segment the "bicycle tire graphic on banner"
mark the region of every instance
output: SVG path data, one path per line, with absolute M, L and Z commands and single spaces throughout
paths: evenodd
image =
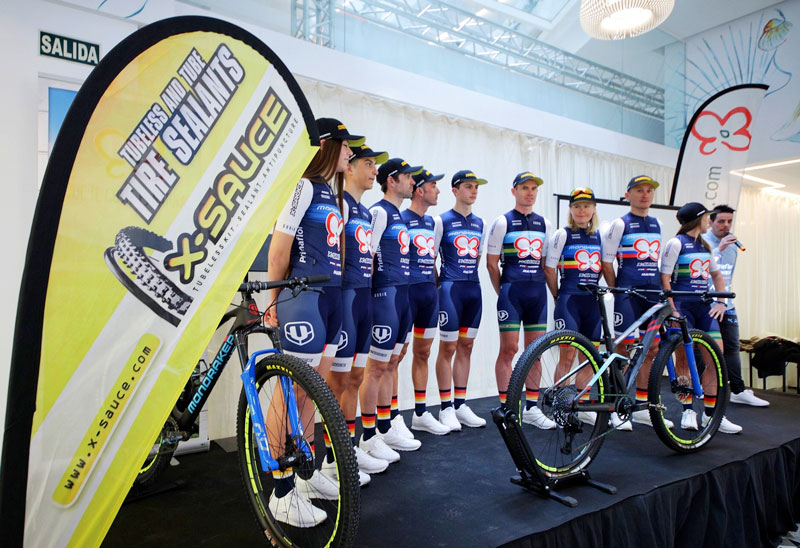
M 253 35 L 231 24 L 205 17 L 176 17 L 143 27 L 106 54 L 78 93 L 56 141 L 44 179 L 32 229 L 21 292 L 13 351 L 0 491 L 4 542 L 28 546 L 99 546 L 164 421 L 277 216 L 319 144 L 313 116 L 294 78 L 273 52 Z

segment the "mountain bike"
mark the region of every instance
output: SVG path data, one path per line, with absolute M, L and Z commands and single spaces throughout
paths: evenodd
M 329 280 L 329 276 L 311 276 L 271 282 L 245 282 L 239 286 L 242 302 L 223 316 L 218 328 L 231 324 L 225 338 L 214 359 L 205 371 L 196 370 L 188 382 L 140 471 L 137 485 L 153 484 L 170 461 L 179 441 L 189 439 L 196 430 L 196 419 L 228 362 L 235 351 L 244 367 L 241 376 L 243 384 L 237 411 L 237 439 L 240 470 L 248 500 L 261 530 L 272 545 L 284 547 L 351 546 L 354 540 L 360 516 L 360 498 L 357 465 L 348 430 L 339 406 L 328 386 L 315 370 L 297 358 L 281 353 L 279 330 L 266 325 L 253 297 L 256 292 L 285 287 L 291 289 L 293 299 L 303 291 L 323 291 L 309 286 Z M 270 508 L 269 500 L 273 490 L 273 472 L 293 472 L 297 477 L 308 479 L 320 466 L 324 451 L 313 454 L 314 440 L 322 440 L 324 435 L 334 454 L 338 481 L 338 500 L 325 500 L 310 493 L 315 505 L 327 512 L 327 519 L 314 527 L 293 527 L 277 520 Z M 272 341 L 273 349 L 248 352 L 248 337 L 256 333 L 266 334 Z
M 511 481 L 574 507 L 577 500 L 557 494 L 552 489 L 559 484 L 581 481 L 613 493 L 615 488 L 589 480 L 587 468 L 599 451 L 606 435 L 630 420 L 633 412 L 648 409 L 655 432 L 665 445 L 680 453 L 694 452 L 706 444 L 716 433 L 725 411 L 729 389 L 722 351 L 708 334 L 688 327 L 685 317 L 675 315 L 667 299 L 671 297 L 695 297 L 707 302 L 716 297 L 734 298 L 734 293 L 677 291 L 667 290 L 605 287 L 593 284 L 578 284 L 581 288 L 594 294 L 600 308 L 605 351 L 601 354 L 585 336 L 570 330 L 552 330 L 529 345 L 516 363 L 507 390 L 507 404 L 494 410 L 493 416 L 521 476 Z M 613 294 L 626 294 L 653 301 L 652 306 L 615 340 L 606 304 L 612 302 Z M 659 335 L 660 347 L 653 361 L 648 383 L 648 401 L 637 403 L 634 396 L 636 377 Z M 535 405 L 557 425 L 552 430 L 543 430 L 521 422 L 526 405 Z M 640 343 L 630 346 L 627 357 L 614 350 L 638 329 L 646 324 L 646 332 Z M 527 404 L 526 386 L 531 388 L 535 370 L 541 371 L 538 399 Z M 609 423 L 610 413 L 616 413 L 619 422 L 613 428 Z

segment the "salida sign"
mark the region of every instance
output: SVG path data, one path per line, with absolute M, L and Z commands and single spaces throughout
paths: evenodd
M 99 60 L 99 45 L 53 34 L 44 31 L 40 31 L 40 35 L 39 46 L 41 55 L 59 58 L 90 65 L 97 65 Z

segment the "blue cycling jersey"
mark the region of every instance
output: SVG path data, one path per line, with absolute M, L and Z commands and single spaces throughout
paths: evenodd
M 701 240 L 684 234 L 680 234 L 674 237 L 682 243 L 676 266 L 672 275 L 672 289 L 680 291 L 707 291 L 712 259 L 710 252 L 702 245 Z
M 408 229 L 410 240 L 410 269 L 409 284 L 428 282 L 434 282 L 435 253 L 434 238 L 434 219 L 429 215 L 420 216 L 410 209 L 406 209 L 400 214 Z
M 439 225 L 436 230 L 441 230 L 441 236 L 439 248 L 441 259 L 441 270 L 439 278 L 440 282 L 447 281 L 479 281 L 477 267 L 482 249 L 483 220 L 471 213 L 466 217 L 451 209 L 443 214 L 434 221 Z
M 344 228 L 345 238 L 345 264 L 342 284 L 343 288 L 354 289 L 358 288 L 371 287 L 372 277 L 372 264 L 373 260 L 371 246 L 372 229 L 371 228 L 372 216 L 367 208 L 362 204 L 356 201 L 346 190 L 344 196 L 345 207 L 347 212 L 347 221 Z
M 514 209 L 495 219 L 490 232 L 487 253 L 500 255 L 500 259 L 502 267 L 501 283 L 530 281 L 544 283 L 543 261 L 547 252 L 547 242 L 548 222 L 541 216 L 535 213 L 524 214 Z
M 334 194 L 328 184 L 322 179 L 316 180 L 300 179 L 292 197 L 281 212 L 275 230 L 294 235 L 290 256 L 290 267 L 289 272 L 291 276 L 329 275 L 331 280 L 319 285 L 332 286 L 340 286 L 342 273 L 340 246 L 339 240 L 343 222 Z
M 595 231 L 592 235 L 588 235 L 584 229 L 573 230 L 565 226 L 556 233 L 552 250 L 556 252 L 556 245 L 555 240 L 565 237 L 565 242 L 560 242 L 563 248 L 558 259 L 558 266 L 560 273 L 559 295 L 564 294 L 585 294 L 578 287 L 578 283 L 598 283 L 601 273 L 601 240 L 599 232 Z
M 661 245 L 661 228 L 657 219 L 651 216 L 643 217 L 628 213 L 615 221 L 610 230 L 608 240 L 613 240 L 618 229 L 622 227 L 622 233 L 617 246 L 609 246 L 617 249 L 609 249 L 602 260 L 608 260 L 608 252 L 616 252 L 616 258 L 618 262 L 617 277 L 617 287 L 660 287 L 660 282 L 658 270 L 658 262 Z M 620 221 L 624 226 L 620 227 Z
M 373 277 L 373 288 L 380 288 L 408 284 L 409 274 L 409 234 L 406 226 L 396 206 L 387 200 L 380 200 L 369 209 L 373 217 L 372 224 L 372 245 L 375 252 L 375 257 Z

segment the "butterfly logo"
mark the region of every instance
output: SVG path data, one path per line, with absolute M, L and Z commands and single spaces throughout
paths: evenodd
M 699 278 L 708 279 L 709 276 L 710 260 L 693 259 L 689 265 L 691 278 Z
M 543 242 L 539 239 L 535 239 L 531 240 L 526 237 L 522 236 L 514 240 L 514 246 L 517 250 L 518 257 L 521 258 L 531 257 L 534 259 L 541 259 L 542 255 L 542 248 Z
M 402 228 L 398 234 L 398 241 L 400 245 L 400 254 L 404 255 L 408 254 L 410 245 L 410 237 L 409 233 Z
M 749 150 L 752 138 L 749 128 L 753 116 L 747 108 L 741 106 L 730 110 L 723 118 L 711 111 L 704 111 L 699 114 L 691 131 L 692 135 L 700 141 L 699 151 L 704 155 L 710 155 L 717 151 L 717 141 L 732 151 L 744 151 Z
M 343 219 L 336 213 L 332 212 L 327 215 L 325 224 L 327 232 L 327 242 L 329 246 L 339 246 L 339 236 L 343 227 Z
M 478 257 L 479 240 L 476 236 L 471 238 L 465 235 L 460 235 L 455 238 L 453 243 L 457 249 L 457 254 L 460 256 L 468 256 L 474 258 Z
M 366 253 L 370 250 L 370 246 L 372 234 L 372 229 L 366 229 L 360 225 L 356 228 L 355 237 L 358 244 L 358 249 L 360 253 Z
M 635 240 L 633 247 L 637 254 L 637 260 L 644 260 L 649 259 L 658 260 L 660 245 L 660 241 L 656 240 L 651 242 L 643 238 Z
M 434 248 L 434 237 L 427 237 L 422 234 L 418 234 L 413 237 L 413 242 L 417 249 L 417 254 L 421 257 L 428 255 L 431 257 L 435 257 Z
M 583 271 L 590 270 L 596 273 L 600 272 L 601 268 L 600 262 L 601 258 L 599 251 L 590 252 L 584 249 L 580 249 L 575 255 L 575 259 L 578 263 L 578 270 Z

